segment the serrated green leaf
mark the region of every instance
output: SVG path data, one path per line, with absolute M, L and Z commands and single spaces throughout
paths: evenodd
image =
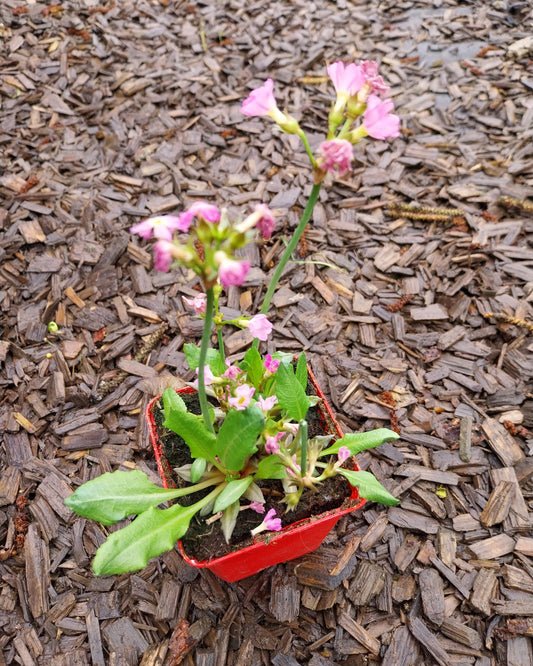
M 218 351 L 212 348 L 207 349 L 206 363 L 215 375 L 219 376 L 225 372 L 226 366 Z M 186 343 L 183 347 L 188 365 L 192 370 L 196 370 L 198 368 L 200 355 L 200 349 L 192 343 Z
M 163 489 L 150 482 L 146 474 L 139 470 L 125 471 L 118 470 L 112 473 L 108 472 L 82 485 L 70 496 L 65 499 L 65 504 L 73 511 L 79 515 L 96 521 L 107 526 L 124 519 L 128 515 L 139 514 L 170 499 L 177 497 L 183 493 L 174 489 Z
M 252 476 L 248 476 L 241 479 L 231 481 L 225 486 L 216 499 L 213 509 L 213 513 L 217 513 L 224 510 L 239 499 L 254 480 Z
M 223 467 L 230 471 L 241 471 L 248 457 L 257 451 L 256 441 L 264 426 L 265 418 L 260 409 L 254 406 L 250 406 L 243 410 L 232 410 L 228 412 L 224 421 L 219 430 L 216 446 L 216 453 Z
M 216 436 L 206 428 L 202 418 L 187 412 L 172 411 L 169 415 L 165 414 L 165 420 L 163 426 L 181 436 L 189 448 L 192 458 L 204 458 L 212 463 L 216 462 L 216 455 L 215 451 L 216 441 Z
M 269 479 L 282 479 L 287 477 L 287 472 L 285 466 L 277 455 L 273 454 L 264 458 L 259 462 L 257 470 L 254 475 L 254 480 Z
M 304 352 L 302 352 L 299 357 L 297 362 L 295 375 L 305 392 L 307 388 L 308 371 L 307 370 L 306 357 Z
M 241 366 L 246 372 L 250 383 L 257 389 L 263 377 L 265 369 L 261 356 L 255 347 L 250 347 L 245 355 Z
M 185 403 L 179 394 L 173 389 L 167 388 L 163 393 L 163 401 L 164 411 L 165 417 L 173 411 L 182 412 L 187 411 L 187 407 Z
M 191 483 L 197 483 L 204 473 L 207 465 L 207 460 L 203 458 L 198 458 L 194 460 L 194 461 L 190 469 L 190 473 Z
M 374 475 L 369 472 L 363 471 L 352 471 L 341 468 L 337 471 L 346 478 L 352 486 L 356 487 L 360 496 L 365 499 L 378 502 L 385 505 L 392 506 L 399 504 L 401 502 L 387 491 L 381 483 L 376 479 Z
M 361 451 L 377 447 L 387 441 L 399 439 L 399 435 L 394 431 L 384 428 L 381 428 L 370 431 L 361 433 L 350 433 L 339 439 L 331 446 L 323 450 L 319 456 L 337 454 L 341 447 L 347 447 L 352 455 L 355 455 Z
M 186 507 L 176 504 L 170 508 L 162 510 L 151 508 L 139 515 L 134 521 L 124 528 L 110 535 L 104 544 L 98 549 L 93 562 L 93 570 L 98 575 L 119 574 L 130 571 L 135 571 L 144 567 L 150 559 L 172 549 L 177 539 L 181 538 L 187 531 L 191 519 L 200 507 L 196 505 Z
M 297 422 L 305 418 L 310 405 L 310 401 L 298 379 L 296 377 L 291 366 L 283 363 L 281 363 L 276 373 L 276 381 L 275 392 L 278 398 L 278 403 L 282 408 L 286 410 L 288 417 Z

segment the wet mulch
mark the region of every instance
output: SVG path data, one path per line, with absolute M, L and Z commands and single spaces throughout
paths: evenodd
M 523 665 L 533 664 L 533 537 L 530 511 L 533 500 L 533 217 L 533 51 L 529 2 L 291 0 L 279 2 L 65 1 L 60 4 L 3 0 L 0 9 L 0 388 L 0 664 L 46 665 L 195 664 L 204 666 Z M 402 120 L 402 136 L 394 141 L 360 145 L 353 173 L 323 190 L 309 229 L 272 302 L 276 333 L 266 348 L 305 353 L 347 431 L 382 426 L 400 427 L 402 439 L 358 459 L 403 500 L 400 507 L 366 506 L 361 513 L 344 518 L 317 553 L 230 585 L 186 566 L 174 550 L 133 575 L 93 578 L 89 562 L 106 535 L 103 527 L 73 516 L 62 501 L 77 485 L 108 470 L 139 468 L 158 478 L 140 416 L 148 399 L 179 378 L 189 380 L 182 343 L 198 339 L 201 325 L 181 303 L 200 287 L 187 272 L 155 273 L 147 245 L 130 236 L 127 228 L 147 215 L 178 210 L 199 198 L 247 212 L 262 200 L 279 211 L 275 241 L 248 252 L 253 268 L 248 286 L 228 292 L 226 310 L 254 313 L 273 265 L 302 210 L 311 186 L 305 155 L 294 137 L 281 136 L 269 122 L 240 115 L 240 100 L 267 77 L 275 78 L 278 100 L 301 120 L 314 145 L 321 140 L 331 94 L 324 65 L 340 58 L 378 59 Z M 228 338 L 229 353 L 238 357 L 247 343 L 246 333 L 236 332 Z M 50 320 L 58 323 L 58 333 L 47 333 Z

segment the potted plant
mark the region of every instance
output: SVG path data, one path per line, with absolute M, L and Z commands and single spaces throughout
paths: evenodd
M 138 516 L 125 527 L 112 533 L 96 554 L 92 567 L 97 574 L 123 573 L 144 567 L 149 559 L 173 547 L 200 518 L 221 531 L 232 553 L 199 561 L 187 555 L 187 561 L 197 566 L 208 566 L 225 580 L 237 580 L 272 564 L 299 556 L 317 547 L 341 515 L 356 508 L 359 497 L 392 505 L 399 502 L 368 472 L 359 470 L 352 456 L 399 436 L 387 429 L 344 435 L 334 426 L 325 432 L 309 433 L 309 416 L 315 407 L 324 417 L 331 416 L 320 389 L 309 382 L 305 354 L 296 360 L 282 352 L 260 355 L 259 342 L 267 340 L 273 328 L 266 315 L 282 272 L 310 218 L 322 183 L 328 173 L 343 174 L 350 170 L 354 144 L 367 135 L 380 139 L 398 135 L 399 119 L 392 112 L 392 101 L 378 97 L 388 90 L 377 72 L 377 63 L 345 64 L 338 62 L 327 67 L 337 93 L 329 115 L 328 134 L 315 156 L 297 120 L 277 108 L 270 78 L 241 104 L 244 115 L 269 115 L 284 132 L 300 135 L 314 171 L 314 186 L 299 224 L 274 272 L 258 315 L 225 320 L 219 301 L 224 289 L 244 284 L 251 265 L 238 257 L 238 250 L 256 239 L 258 231 L 266 240 L 272 235 L 276 220 L 266 205 L 260 203 L 248 217 L 234 219 L 227 211 L 199 200 L 178 216 L 153 217 L 130 228 L 145 239 L 154 236 L 154 268 L 167 271 L 173 261 L 198 273 L 204 291 L 186 302 L 205 323 L 200 347 L 188 343 L 184 348 L 189 366 L 196 371 L 195 394 L 166 390 L 158 402 L 162 409 L 162 426 L 181 437 L 181 448 L 189 456 L 174 468 L 184 487 L 156 487 L 141 471 L 107 473 L 80 486 L 65 502 L 75 512 L 109 526 L 131 515 Z M 344 479 L 350 502 L 331 513 L 283 528 L 278 504 L 291 516 L 306 497 L 318 494 L 335 478 Z M 226 359 L 223 330 L 226 326 L 247 328 L 254 340 L 240 361 Z M 255 526 L 249 530 L 250 549 L 240 556 L 232 539 L 243 516 L 255 516 Z M 154 447 L 160 466 L 163 457 L 157 440 Z M 278 498 L 277 509 L 269 508 L 273 496 Z M 176 502 L 163 510 L 156 507 L 168 501 Z M 212 332 L 216 332 L 217 346 L 211 347 Z M 152 421 L 155 401 L 148 417 Z

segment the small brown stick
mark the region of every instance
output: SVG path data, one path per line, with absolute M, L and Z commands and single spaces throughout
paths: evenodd
M 525 200 L 503 195 L 498 198 L 498 203 L 507 208 L 517 208 L 525 212 L 533 213 L 533 203 Z
M 168 323 L 163 323 L 158 329 L 151 334 L 134 357 L 133 361 L 142 362 L 146 357 L 155 347 L 161 339 L 163 335 L 168 327 Z M 100 401 L 113 390 L 119 386 L 129 375 L 128 371 L 121 370 L 113 379 L 108 382 L 104 381 L 100 383 L 99 389 L 96 399 Z
M 424 206 L 412 205 L 394 202 L 388 204 L 387 208 L 389 215 L 396 217 L 404 217 L 412 219 L 447 222 L 450 218 L 461 217 L 465 214 L 461 209 L 453 208 L 443 208 Z
M 494 318 L 499 321 L 510 324 L 515 325 L 521 328 L 524 328 L 533 333 L 533 324 L 525 320 L 517 318 L 501 313 L 486 312 L 483 316 L 485 318 Z

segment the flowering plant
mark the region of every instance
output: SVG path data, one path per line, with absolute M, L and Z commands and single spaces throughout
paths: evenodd
M 278 352 L 262 357 L 258 350 L 259 342 L 267 340 L 273 328 L 266 315 L 279 278 L 309 220 L 321 186 L 328 173 L 341 176 L 350 171 L 355 145 L 365 136 L 382 139 L 399 135 L 399 117 L 391 113 L 393 101 L 378 97 L 388 91 L 373 61 L 347 65 L 338 61 L 327 68 L 337 94 L 329 114 L 327 136 L 314 155 L 299 121 L 278 108 L 270 78 L 241 104 L 245 116 L 270 116 L 282 131 L 300 136 L 310 160 L 314 176 L 314 185 L 302 218 L 271 279 L 259 315 L 226 320 L 218 307 L 221 291 L 244 284 L 251 265 L 238 257 L 237 251 L 260 236 L 270 239 L 275 227 L 275 217 L 266 205 L 260 203 L 248 217 L 233 219 L 226 210 L 199 200 L 182 213 L 151 218 L 133 226 L 130 231 L 146 239 L 154 237 L 154 268 L 167 272 L 173 262 L 197 272 L 205 291 L 184 302 L 205 322 L 200 348 L 188 343 L 184 346 L 187 362 L 197 374 L 196 385 L 200 414 L 194 414 L 181 396 L 170 388 L 163 393 L 164 426 L 182 437 L 189 450 L 191 462 L 176 469 L 177 474 L 189 484 L 180 489 L 163 489 L 151 483 L 141 470 L 109 472 L 82 485 L 65 502 L 75 512 L 108 526 L 133 514 L 138 517 L 122 529 L 115 531 L 96 552 L 93 567 L 97 574 L 121 573 L 141 568 L 152 558 L 167 550 L 186 533 L 195 514 L 214 514 L 228 543 L 242 509 L 265 513 L 264 481 L 273 479 L 281 482 L 287 511 L 295 509 L 305 489 L 314 492 L 323 481 L 340 474 L 356 487 L 361 497 L 387 504 L 399 503 L 368 471 L 354 471 L 345 465 L 352 455 L 399 437 L 395 432 L 383 428 L 363 433 L 346 435 L 332 443 L 332 436 L 308 437 L 308 410 L 321 399 L 307 393 L 307 367 L 304 353 L 295 362 L 291 355 Z M 222 332 L 225 326 L 246 327 L 254 340 L 239 363 L 226 359 Z M 263 530 L 280 531 L 281 520 L 272 508 L 252 531 L 253 538 Z M 158 504 L 200 492 L 200 500 L 186 506 L 179 503 L 160 510 Z M 213 327 L 217 333 L 218 346 L 210 347 Z

